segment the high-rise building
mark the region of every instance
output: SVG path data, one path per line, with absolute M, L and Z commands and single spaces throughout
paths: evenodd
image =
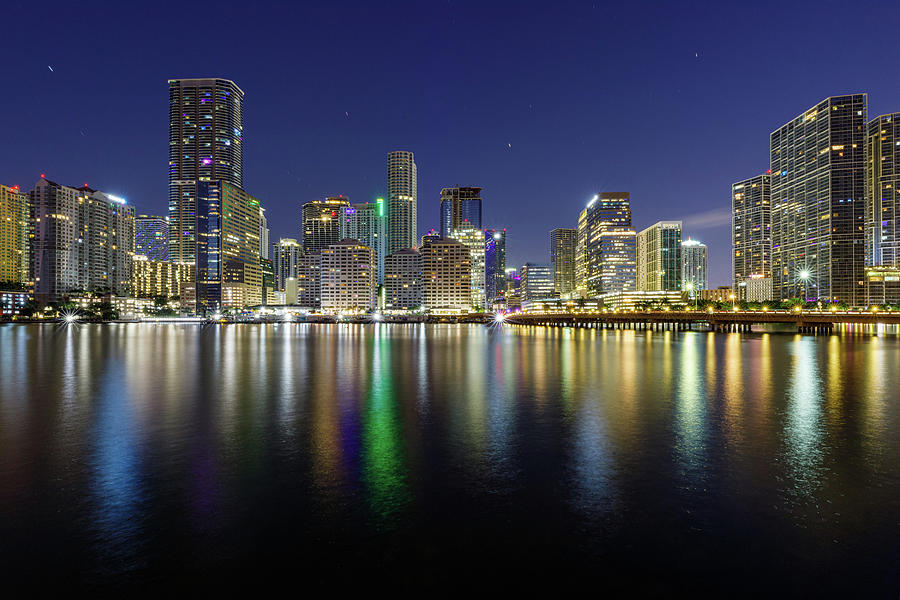
M 191 262 L 195 261 L 196 192 L 199 181 L 223 181 L 239 188 L 243 188 L 243 91 L 232 81 L 219 78 L 169 79 L 169 216 L 170 220 L 169 243 L 170 259 L 176 262 Z
M 552 266 L 548 263 L 525 263 L 520 271 L 521 275 L 522 300 L 531 302 L 532 301 L 550 298 L 554 296 L 554 275 Z
M 471 307 L 485 308 L 486 304 L 485 283 L 485 247 L 484 234 L 482 230 L 473 228 L 468 221 L 463 221 L 459 228 L 453 230 L 450 237 L 459 241 L 469 250 L 470 263 Z
M 302 244 L 304 253 L 317 252 L 330 245 L 338 243 L 341 239 L 341 216 L 343 209 L 350 206 L 349 199 L 343 196 L 329 197 L 324 200 L 316 200 L 302 204 L 301 215 Z
M 321 306 L 324 311 L 336 313 L 345 311 L 358 312 L 365 312 L 376 308 L 376 274 L 375 255 L 372 249 L 352 239 L 343 239 L 322 249 L 320 254 L 321 258 Z
M 18 186 L 8 186 L 0 185 L 0 287 L 4 284 L 12 284 L 16 286 L 27 285 L 31 280 L 29 274 L 29 237 L 31 216 L 30 215 L 30 201 L 28 195 L 20 191 Z
M 169 261 L 169 223 L 167 217 L 146 215 L 138 215 L 135 219 L 135 254 L 144 256 L 153 261 Z
M 274 249 L 273 269 L 275 273 L 275 288 L 280 291 L 284 291 L 285 281 L 289 278 L 298 278 L 298 267 L 302 253 L 302 247 L 294 238 L 281 238 Z
M 577 229 L 557 228 L 550 231 L 550 261 L 554 271 L 554 295 L 558 297 L 567 296 L 575 290 L 575 260 L 577 233 Z
M 681 270 L 682 284 L 681 289 L 688 292 L 691 297 L 695 297 L 702 289 L 708 289 L 708 278 L 707 274 L 708 258 L 708 250 L 706 245 L 701 242 L 689 238 L 683 241 L 681 246 L 682 262 Z
M 135 298 L 154 298 L 161 297 L 171 300 L 181 297 L 182 291 L 194 282 L 194 265 L 190 263 L 176 263 L 168 261 L 151 259 L 145 255 L 137 254 L 133 257 L 132 289 Z
M 385 264 L 385 309 L 392 310 L 413 310 L 422 307 L 422 256 L 418 250 L 411 248 L 400 250 L 386 257 Z
M 628 241 L 634 234 L 631 223 L 630 193 L 625 192 L 608 192 L 595 195 L 578 217 L 575 257 L 575 288 L 581 296 L 595 297 L 608 292 L 629 291 L 628 286 L 635 268 L 634 254 Z M 604 238 L 604 234 L 615 230 L 616 234 Z
M 771 234 L 771 175 L 766 173 L 732 184 L 732 212 L 733 290 L 745 289 L 747 279 L 768 279 L 772 278 L 771 267 L 772 239 Z
M 301 306 L 312 309 L 317 309 L 321 307 L 321 257 L 319 253 L 300 254 L 296 275 L 297 303 Z
M 486 229 L 484 233 L 485 237 L 485 286 L 486 308 L 490 308 L 495 300 L 505 294 L 506 288 L 506 229 Z
M 56 302 L 71 293 L 80 291 L 112 293 L 117 296 L 126 296 L 131 294 L 135 231 L 134 209 L 121 198 L 83 186 L 79 188 L 67 187 L 41 177 L 30 192 L 33 220 L 33 238 L 30 245 L 31 271 L 36 299 L 41 302 Z
M 260 207 L 260 257 L 267 260 L 270 258 L 269 249 L 269 241 L 270 231 L 265 214 L 265 209 Z
M 259 201 L 241 188 L 224 181 L 199 181 L 197 187 L 196 270 L 196 310 L 201 313 L 214 312 L 222 309 L 261 305 L 262 301 L 262 271 L 260 259 L 259 224 Z
M 388 190 L 387 207 L 387 242 L 385 254 L 390 254 L 402 249 L 415 247 L 417 230 L 417 168 L 412 151 L 393 151 L 388 154 L 387 165 L 387 186 Z
M 422 264 L 423 298 L 425 308 L 433 314 L 450 314 L 467 313 L 471 306 L 471 267 L 469 250 L 460 241 L 450 238 L 431 241 L 421 248 Z
M 867 164 L 866 239 L 866 262 L 868 266 L 900 267 L 900 113 L 893 113 L 879 116 L 868 122 L 867 129 Z
M 462 227 L 468 222 L 474 229 L 481 229 L 482 215 L 482 204 L 481 193 L 482 187 L 455 187 L 442 189 L 440 200 L 440 234 L 445 237 L 451 236 L 453 231 Z
M 659 221 L 637 234 L 637 291 L 680 291 L 682 287 L 682 221 Z
M 773 291 L 776 299 L 801 297 L 856 303 L 864 294 L 865 232 L 865 190 L 866 94 L 828 97 L 773 132 L 770 139 L 772 219 L 771 223 Z
M 636 264 L 637 246 L 636 233 L 634 229 L 629 227 L 610 227 L 599 234 L 599 243 L 598 254 L 600 258 L 600 275 L 599 279 L 600 287 L 604 294 L 633 292 L 636 288 Z
M 373 203 L 358 203 L 343 207 L 341 214 L 341 239 L 355 239 L 364 245 L 372 248 L 376 255 L 377 271 L 377 281 L 380 285 L 384 281 L 385 249 L 385 225 L 384 204 L 383 199 L 379 198 Z

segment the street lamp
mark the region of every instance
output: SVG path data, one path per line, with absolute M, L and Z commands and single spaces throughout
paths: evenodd
M 736 311 L 736 295 L 733 293 L 731 293 L 729 297 L 732 300 L 733 304 L 733 311 Z
M 800 271 L 799 276 L 800 280 L 804 282 L 804 294 L 803 301 L 805 305 L 808 295 L 808 282 L 811 276 L 810 270 L 804 269 Z
M 688 281 L 685 286 L 687 292 L 688 291 L 690 296 L 693 297 L 695 305 L 695 311 L 698 307 L 697 302 L 697 297 L 694 291 L 694 285 L 693 281 Z

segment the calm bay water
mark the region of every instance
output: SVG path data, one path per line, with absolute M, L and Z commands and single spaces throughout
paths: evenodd
M 589 580 L 591 590 L 672 594 L 681 591 L 894 597 L 900 592 L 900 337 L 802 336 L 792 334 L 604 331 L 468 326 L 255 325 L 215 326 L 129 325 L 0 325 L 0 573 L 9 578 L 77 585 L 150 585 L 176 579 L 201 587 L 283 578 L 299 589 L 357 583 L 440 590 L 488 577 L 494 587 L 575 586 Z

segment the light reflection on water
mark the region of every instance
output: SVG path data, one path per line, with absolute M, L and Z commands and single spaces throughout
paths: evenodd
M 227 569 L 259 545 L 321 558 L 366 555 L 382 566 L 409 547 L 405 561 L 450 561 L 465 554 L 518 556 L 517 561 L 537 560 L 548 547 L 574 564 L 665 564 L 664 555 L 688 556 L 670 577 L 686 576 L 702 564 L 714 569 L 791 569 L 826 582 L 850 571 L 887 590 L 896 577 L 899 512 L 900 348 L 897 337 L 834 336 L 413 325 L 311 325 L 294 323 L 263 326 L 0 326 L 0 540 L 0 559 L 23 568 L 71 569 L 108 577 L 169 570 L 174 564 Z

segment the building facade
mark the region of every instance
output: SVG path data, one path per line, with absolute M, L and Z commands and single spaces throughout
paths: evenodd
M 552 266 L 548 263 L 525 263 L 520 271 L 521 275 L 521 297 L 523 301 L 528 302 L 554 297 L 554 275 Z
M 316 200 L 303 204 L 301 210 L 301 221 L 302 245 L 304 253 L 319 252 L 326 247 L 338 243 L 341 239 L 341 215 L 343 210 L 350 206 L 349 199 L 343 196 L 329 197 L 324 200 Z
M 138 215 L 135 219 L 135 254 L 145 256 L 152 261 L 169 261 L 169 225 L 167 217 L 146 215 Z
M 195 258 L 196 194 L 198 181 L 223 181 L 239 188 L 243 188 L 243 92 L 233 81 L 219 78 L 169 79 L 169 249 L 170 259 L 176 262 L 193 262 Z
M 30 283 L 29 266 L 30 253 L 29 242 L 31 215 L 31 206 L 28 194 L 19 191 L 18 186 L 8 186 L 0 185 L 0 288 L 5 284 L 11 284 L 15 286 L 25 286 Z
M 384 306 L 385 310 L 404 311 L 419 309 L 423 303 L 422 274 L 422 256 L 418 250 L 410 248 L 398 251 L 386 257 L 385 264 L 385 281 L 384 285 L 385 297 Z
M 550 231 L 550 260 L 554 273 L 554 296 L 563 297 L 570 295 L 575 289 L 575 258 L 577 239 L 577 229 L 557 228 Z
M 455 187 L 441 189 L 440 206 L 440 234 L 445 237 L 451 236 L 452 232 L 463 227 L 468 223 L 472 228 L 481 229 L 482 225 L 482 203 L 481 194 L 482 188 L 478 187 Z
M 506 229 L 486 229 L 484 233 L 485 237 L 485 285 L 486 307 L 490 308 L 497 299 L 505 295 L 506 287 Z
M 468 221 L 463 221 L 458 229 L 453 230 L 450 237 L 462 243 L 469 251 L 470 266 L 471 306 L 475 308 L 485 308 L 486 304 L 485 281 L 485 249 L 484 234 L 482 230 L 473 228 Z
M 303 254 L 302 245 L 298 243 L 296 239 L 290 238 L 281 238 L 278 243 L 274 246 L 273 257 L 273 267 L 275 278 L 275 290 L 285 290 L 285 281 L 289 278 L 298 278 L 298 266 L 300 262 L 300 258 Z
M 425 308 L 433 314 L 453 314 L 468 313 L 471 306 L 471 262 L 468 248 L 455 239 L 448 238 L 431 241 L 421 248 L 423 297 Z
M 373 203 L 358 203 L 342 208 L 341 219 L 341 239 L 355 239 L 375 252 L 377 269 L 377 282 L 381 285 L 384 281 L 385 257 L 386 245 L 384 203 L 383 199 L 379 198 Z
M 430 228 L 426 233 L 421 236 L 419 248 L 423 247 L 427 243 L 432 241 L 436 241 L 442 239 L 440 233 L 436 230 L 434 228 Z
M 874 118 L 867 124 L 867 170 L 866 229 L 865 233 L 867 266 L 883 266 L 895 268 L 900 267 L 900 113 L 892 113 Z M 869 277 L 867 268 L 867 281 Z
M 202 181 L 197 184 L 196 270 L 196 306 L 198 312 L 205 313 L 262 304 L 262 274 L 259 235 L 259 201 L 241 188 L 224 181 Z
M 35 299 L 42 303 L 62 300 L 67 295 L 80 291 L 111 293 L 117 296 L 131 295 L 135 231 L 134 209 L 121 198 L 83 186 L 79 188 L 67 187 L 41 177 L 30 193 L 33 221 L 33 237 L 30 244 L 30 274 L 33 279 Z
M 387 242 L 384 254 L 390 254 L 402 249 L 415 247 L 417 231 L 417 168 L 412 151 L 393 151 L 388 154 L 387 161 L 387 182 L 388 194 L 386 211 L 387 215 Z
M 708 288 L 708 247 L 700 241 L 690 239 L 682 241 L 681 254 L 682 258 L 681 269 L 682 284 L 680 289 L 687 292 L 691 298 L 696 297 L 700 290 Z
M 630 194 L 626 192 L 609 192 L 596 195 L 579 215 L 577 230 L 575 258 L 575 285 L 577 293 L 582 296 L 595 297 L 605 293 L 633 290 L 635 269 L 635 244 L 631 242 L 635 234 L 631 224 Z
M 854 303 L 864 294 L 865 232 L 865 196 L 866 94 L 828 97 L 773 132 L 770 136 L 772 224 L 772 274 L 775 299 L 802 297 Z
M 170 300 L 181 298 L 183 290 L 195 280 L 194 273 L 194 263 L 176 263 L 168 261 L 154 260 L 144 255 L 134 255 L 133 260 L 133 270 L 132 274 L 133 286 L 133 296 L 137 298 L 155 298 L 162 297 Z
M 321 307 L 324 312 L 338 313 L 347 311 L 356 313 L 369 311 L 376 308 L 376 268 L 374 251 L 356 240 L 344 239 L 335 244 L 329 245 L 321 250 Z
M 682 221 L 660 221 L 637 233 L 637 291 L 647 292 L 654 291 L 682 291 Z
M 732 239 L 733 283 L 734 289 L 738 289 L 747 279 L 771 278 L 772 239 L 771 234 L 771 174 L 766 173 L 732 184 Z

